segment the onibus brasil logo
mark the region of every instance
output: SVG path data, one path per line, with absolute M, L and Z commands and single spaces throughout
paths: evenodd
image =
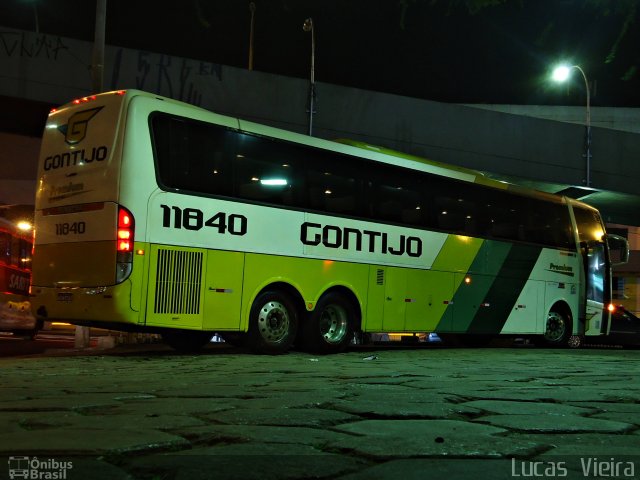
M 19 456 L 10 456 L 8 460 L 9 477 L 11 480 L 16 479 L 51 480 L 63 480 L 67 479 L 67 471 L 73 468 L 72 462 L 68 461 L 62 461 L 50 458 L 44 459 L 38 459 L 37 457 Z

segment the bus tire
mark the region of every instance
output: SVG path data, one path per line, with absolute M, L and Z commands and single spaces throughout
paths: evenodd
M 543 334 L 544 344 L 548 347 L 563 347 L 567 346 L 569 339 L 572 335 L 572 330 L 573 328 L 571 316 L 565 309 L 554 306 L 549 312 L 547 317 L 545 331 L 544 336 Z
M 185 330 L 167 330 L 161 334 L 163 341 L 176 351 L 183 353 L 192 353 L 200 350 L 209 343 L 214 333 L 212 332 Z
M 262 292 L 255 300 L 252 306 L 249 321 L 249 330 L 247 336 L 247 342 L 250 349 L 256 353 L 269 354 L 282 354 L 287 352 L 291 347 L 296 337 L 298 325 L 298 312 L 290 296 L 280 290 Z
M 330 292 L 321 297 L 313 311 L 302 326 L 301 338 L 303 348 L 310 352 L 326 354 L 344 351 L 350 344 L 353 337 L 356 314 L 353 304 L 343 295 L 337 292 Z

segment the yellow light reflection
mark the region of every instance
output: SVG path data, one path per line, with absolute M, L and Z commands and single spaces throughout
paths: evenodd
M 32 224 L 26 221 L 21 221 L 17 223 L 17 228 L 20 230 L 24 231 L 28 231 L 32 230 L 33 227 Z

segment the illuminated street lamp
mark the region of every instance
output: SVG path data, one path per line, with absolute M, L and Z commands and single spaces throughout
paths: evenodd
M 314 24 L 312 18 L 308 18 L 304 21 L 303 30 L 311 33 L 311 54 L 310 77 L 309 102 L 309 120 L 308 133 L 310 137 L 312 135 L 313 121 L 315 94 L 315 39 Z
M 590 172 L 591 168 L 591 153 L 590 149 L 591 143 L 590 96 L 590 89 L 586 75 L 583 69 L 577 65 L 561 65 L 554 69 L 552 76 L 553 80 L 560 82 L 566 81 L 569 77 L 572 69 L 576 69 L 581 73 L 584 80 L 586 92 L 586 123 L 585 121 L 586 131 L 585 153 L 586 161 L 586 175 L 585 186 L 590 188 L 591 184 Z
M 16 226 L 20 231 L 27 232 L 31 231 L 33 228 L 32 224 L 30 222 L 26 221 L 19 221 Z

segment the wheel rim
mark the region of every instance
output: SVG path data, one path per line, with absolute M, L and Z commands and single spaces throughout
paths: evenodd
M 569 339 L 568 342 L 568 346 L 571 348 L 578 348 L 582 346 L 583 340 L 581 336 L 576 335 L 572 335 Z
M 286 307 L 281 303 L 277 301 L 270 301 L 261 308 L 258 318 L 258 329 L 262 337 L 266 342 L 274 344 L 282 342 L 286 337 L 289 331 L 290 323 L 289 313 Z
M 566 329 L 566 322 L 563 316 L 556 312 L 550 312 L 548 317 L 546 326 L 545 337 L 548 341 L 553 342 L 560 342 L 565 335 Z
M 337 305 L 328 305 L 322 312 L 319 323 L 320 333 L 325 341 L 330 344 L 337 344 L 344 340 L 344 338 L 348 330 L 348 316 L 345 309 Z

